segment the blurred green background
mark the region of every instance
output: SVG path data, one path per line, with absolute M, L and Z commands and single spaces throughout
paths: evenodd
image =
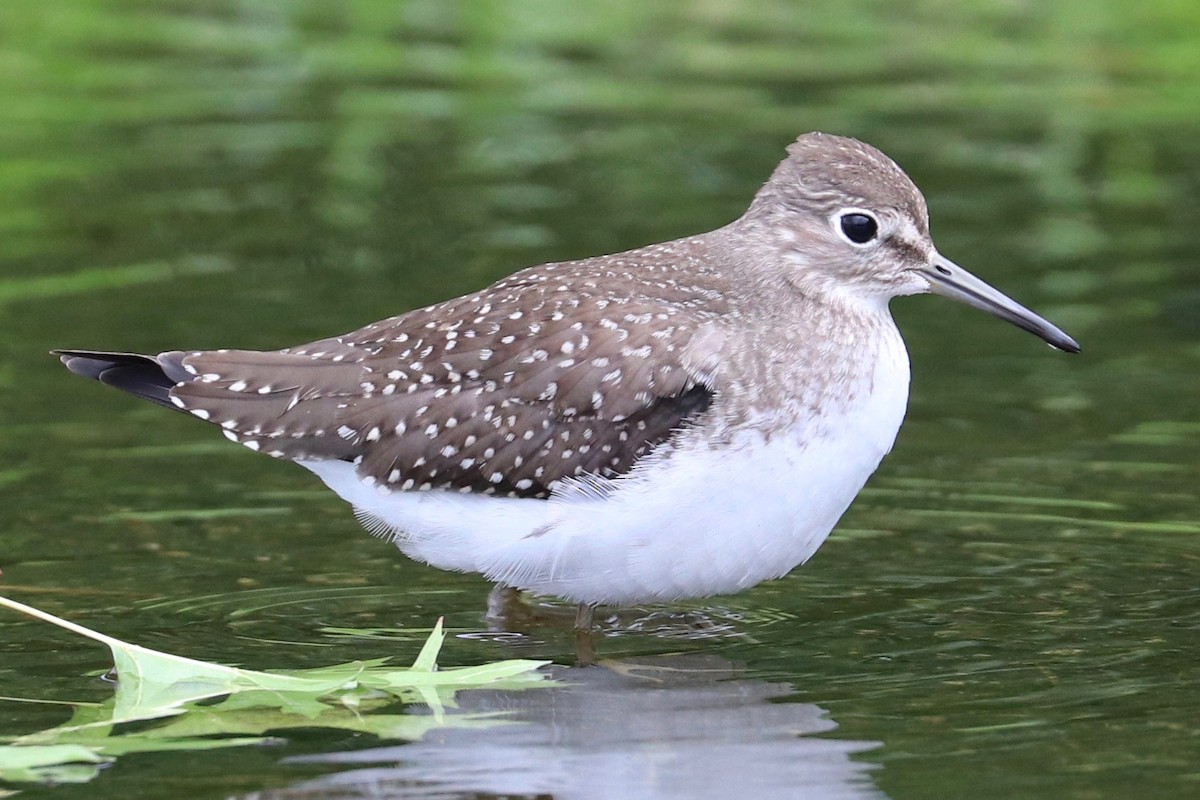
M 894 303 L 915 364 L 909 420 L 893 453 L 814 562 L 783 580 L 686 609 L 720 621 L 711 637 L 642 625 L 602 641 L 605 654 L 707 653 L 742 664 L 748 679 L 784 682 L 839 724 L 832 737 L 881 743 L 862 755 L 873 790 L 891 797 L 1190 797 L 1200 790 L 1200 541 L 1198 371 L 1200 364 L 1200 6 L 1193 2 L 853 1 L 546 2 L 179 0 L 8 0 L 0 15 L 0 592 L 145 645 L 262 668 L 414 652 L 438 614 L 461 636 L 445 649 L 451 664 L 521 655 L 570 661 L 566 632 L 537 629 L 518 639 L 483 635 L 484 581 L 416 566 L 358 530 L 347 509 L 299 471 L 232 447 L 200 425 L 71 377 L 45 351 L 57 346 L 131 350 L 289 346 L 475 289 L 527 264 L 612 252 L 716 227 L 739 215 L 797 134 L 814 128 L 864 138 L 895 158 L 926 192 L 940 251 L 1067 328 L 1085 348 L 1072 359 L 981 313 L 926 297 Z M 274 751 L 159 756 L 108 770 L 86 796 L 222 796 L 289 784 L 298 776 Z M 0 695 L 79 697 L 79 675 L 103 667 L 104 654 L 30 622 L 0 618 Z M 57 711 L 0 703 L 0 735 L 56 723 Z M 362 744 L 312 735 L 287 753 L 351 748 Z M 332 632 L 349 626 L 391 631 L 386 643 Z

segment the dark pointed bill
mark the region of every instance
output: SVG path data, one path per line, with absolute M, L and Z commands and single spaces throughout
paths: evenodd
M 924 273 L 931 283 L 931 292 L 954 299 L 994 315 L 1041 338 L 1052 346 L 1065 352 L 1080 353 L 1080 346 L 1071 336 L 1039 315 L 1016 302 L 988 284 L 947 259 L 938 255 Z

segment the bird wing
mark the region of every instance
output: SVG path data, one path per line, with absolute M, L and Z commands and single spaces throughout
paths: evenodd
M 713 396 L 720 335 L 715 335 L 711 297 L 703 316 L 688 302 L 669 302 L 633 291 L 619 298 L 589 282 L 548 280 L 545 272 L 515 275 L 488 290 L 384 320 L 348 334 L 274 352 L 216 351 L 170 354 L 195 378 L 170 390 L 173 404 L 222 426 L 229 438 L 278 457 L 353 460 L 363 480 L 399 490 L 440 488 L 528 497 L 547 497 L 559 480 L 580 475 L 614 476 L 627 472 L 635 461 L 709 407 Z

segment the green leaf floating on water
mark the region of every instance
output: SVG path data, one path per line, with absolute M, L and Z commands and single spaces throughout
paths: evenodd
M 473 715 L 444 716 L 444 707 L 454 707 L 455 691 L 481 687 L 514 689 L 550 685 L 549 679 L 537 670 L 548 661 L 508 660 L 474 667 L 438 669 L 436 661 L 445 636 L 439 619 L 411 668 L 389 666 L 385 658 L 291 671 L 253 671 L 190 659 L 134 645 L 1 596 L 0 605 L 108 645 L 118 678 L 113 698 L 101 704 L 78 704 L 71 719 L 59 726 L 0 743 L 0 780 L 11 782 L 80 782 L 93 779 L 103 765 L 126 753 L 189 749 L 209 749 L 269 742 L 268 733 L 295 728 L 326 727 L 364 732 L 388 739 L 416 739 L 438 726 L 478 726 L 503 724 L 502 718 Z M 424 702 L 434 713 L 430 715 L 370 713 L 398 702 Z M 157 720 L 157 724 L 132 726 L 127 723 Z

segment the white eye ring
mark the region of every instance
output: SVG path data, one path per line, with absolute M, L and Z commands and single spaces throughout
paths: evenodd
M 846 241 L 853 246 L 861 248 L 868 246 L 878 239 L 880 227 L 877 217 L 873 212 L 858 208 L 844 208 L 831 217 L 831 223 L 837 233 Z

